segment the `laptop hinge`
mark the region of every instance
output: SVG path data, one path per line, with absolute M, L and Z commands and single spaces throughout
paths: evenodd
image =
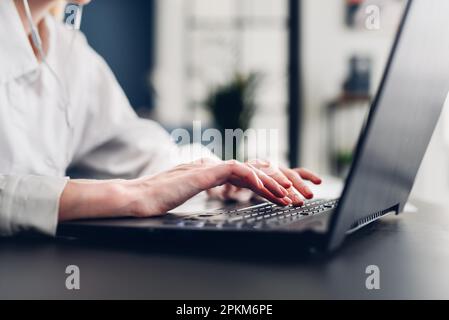
M 346 234 L 350 234 L 356 231 L 374 221 L 382 217 L 386 216 L 390 214 L 394 214 L 398 213 L 399 209 L 399 204 L 385 210 L 374 213 L 355 221 L 350 227 Z

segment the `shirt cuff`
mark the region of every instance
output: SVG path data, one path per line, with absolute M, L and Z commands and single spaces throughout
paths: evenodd
M 56 234 L 60 198 L 69 178 L 65 177 L 54 177 L 32 176 L 0 176 L 0 235 L 12 235 L 24 231 L 36 231 L 40 233 L 52 236 Z

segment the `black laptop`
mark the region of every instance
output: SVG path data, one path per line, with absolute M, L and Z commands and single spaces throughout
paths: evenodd
M 340 199 L 320 199 L 308 201 L 303 207 L 281 207 L 265 202 L 247 206 L 225 206 L 221 208 L 180 214 L 170 213 L 161 217 L 142 219 L 107 219 L 70 222 L 59 224 L 58 235 L 64 237 L 86 238 L 91 237 L 98 238 L 110 236 L 123 239 L 161 235 L 167 238 L 179 236 L 197 237 L 211 239 L 215 237 L 250 239 L 262 238 L 267 239 L 283 238 L 296 241 L 298 246 L 315 247 L 325 250 L 337 249 L 347 235 L 390 213 L 400 213 L 406 204 L 417 173 L 449 91 L 449 0 L 409 0 L 406 6 L 379 89 L 371 107 L 367 121 L 359 139 L 353 163 Z

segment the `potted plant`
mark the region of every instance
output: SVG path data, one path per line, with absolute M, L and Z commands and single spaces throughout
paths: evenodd
M 212 89 L 206 100 L 206 105 L 213 117 L 216 128 L 222 132 L 224 138 L 226 129 L 239 130 L 246 131 L 249 127 L 256 109 L 255 97 L 260 78 L 260 74 L 252 72 L 246 75 L 239 73 L 235 73 L 229 81 Z M 240 145 L 242 141 L 238 140 L 234 143 L 232 152 L 226 152 L 224 146 L 225 142 L 223 138 L 223 159 L 227 160 L 235 158 L 241 160 L 239 156 Z

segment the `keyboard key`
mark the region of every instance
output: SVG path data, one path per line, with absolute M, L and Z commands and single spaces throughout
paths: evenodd
M 230 219 L 228 219 L 228 221 L 233 222 L 240 221 L 244 219 L 244 217 L 242 216 L 238 216 L 234 217 Z

